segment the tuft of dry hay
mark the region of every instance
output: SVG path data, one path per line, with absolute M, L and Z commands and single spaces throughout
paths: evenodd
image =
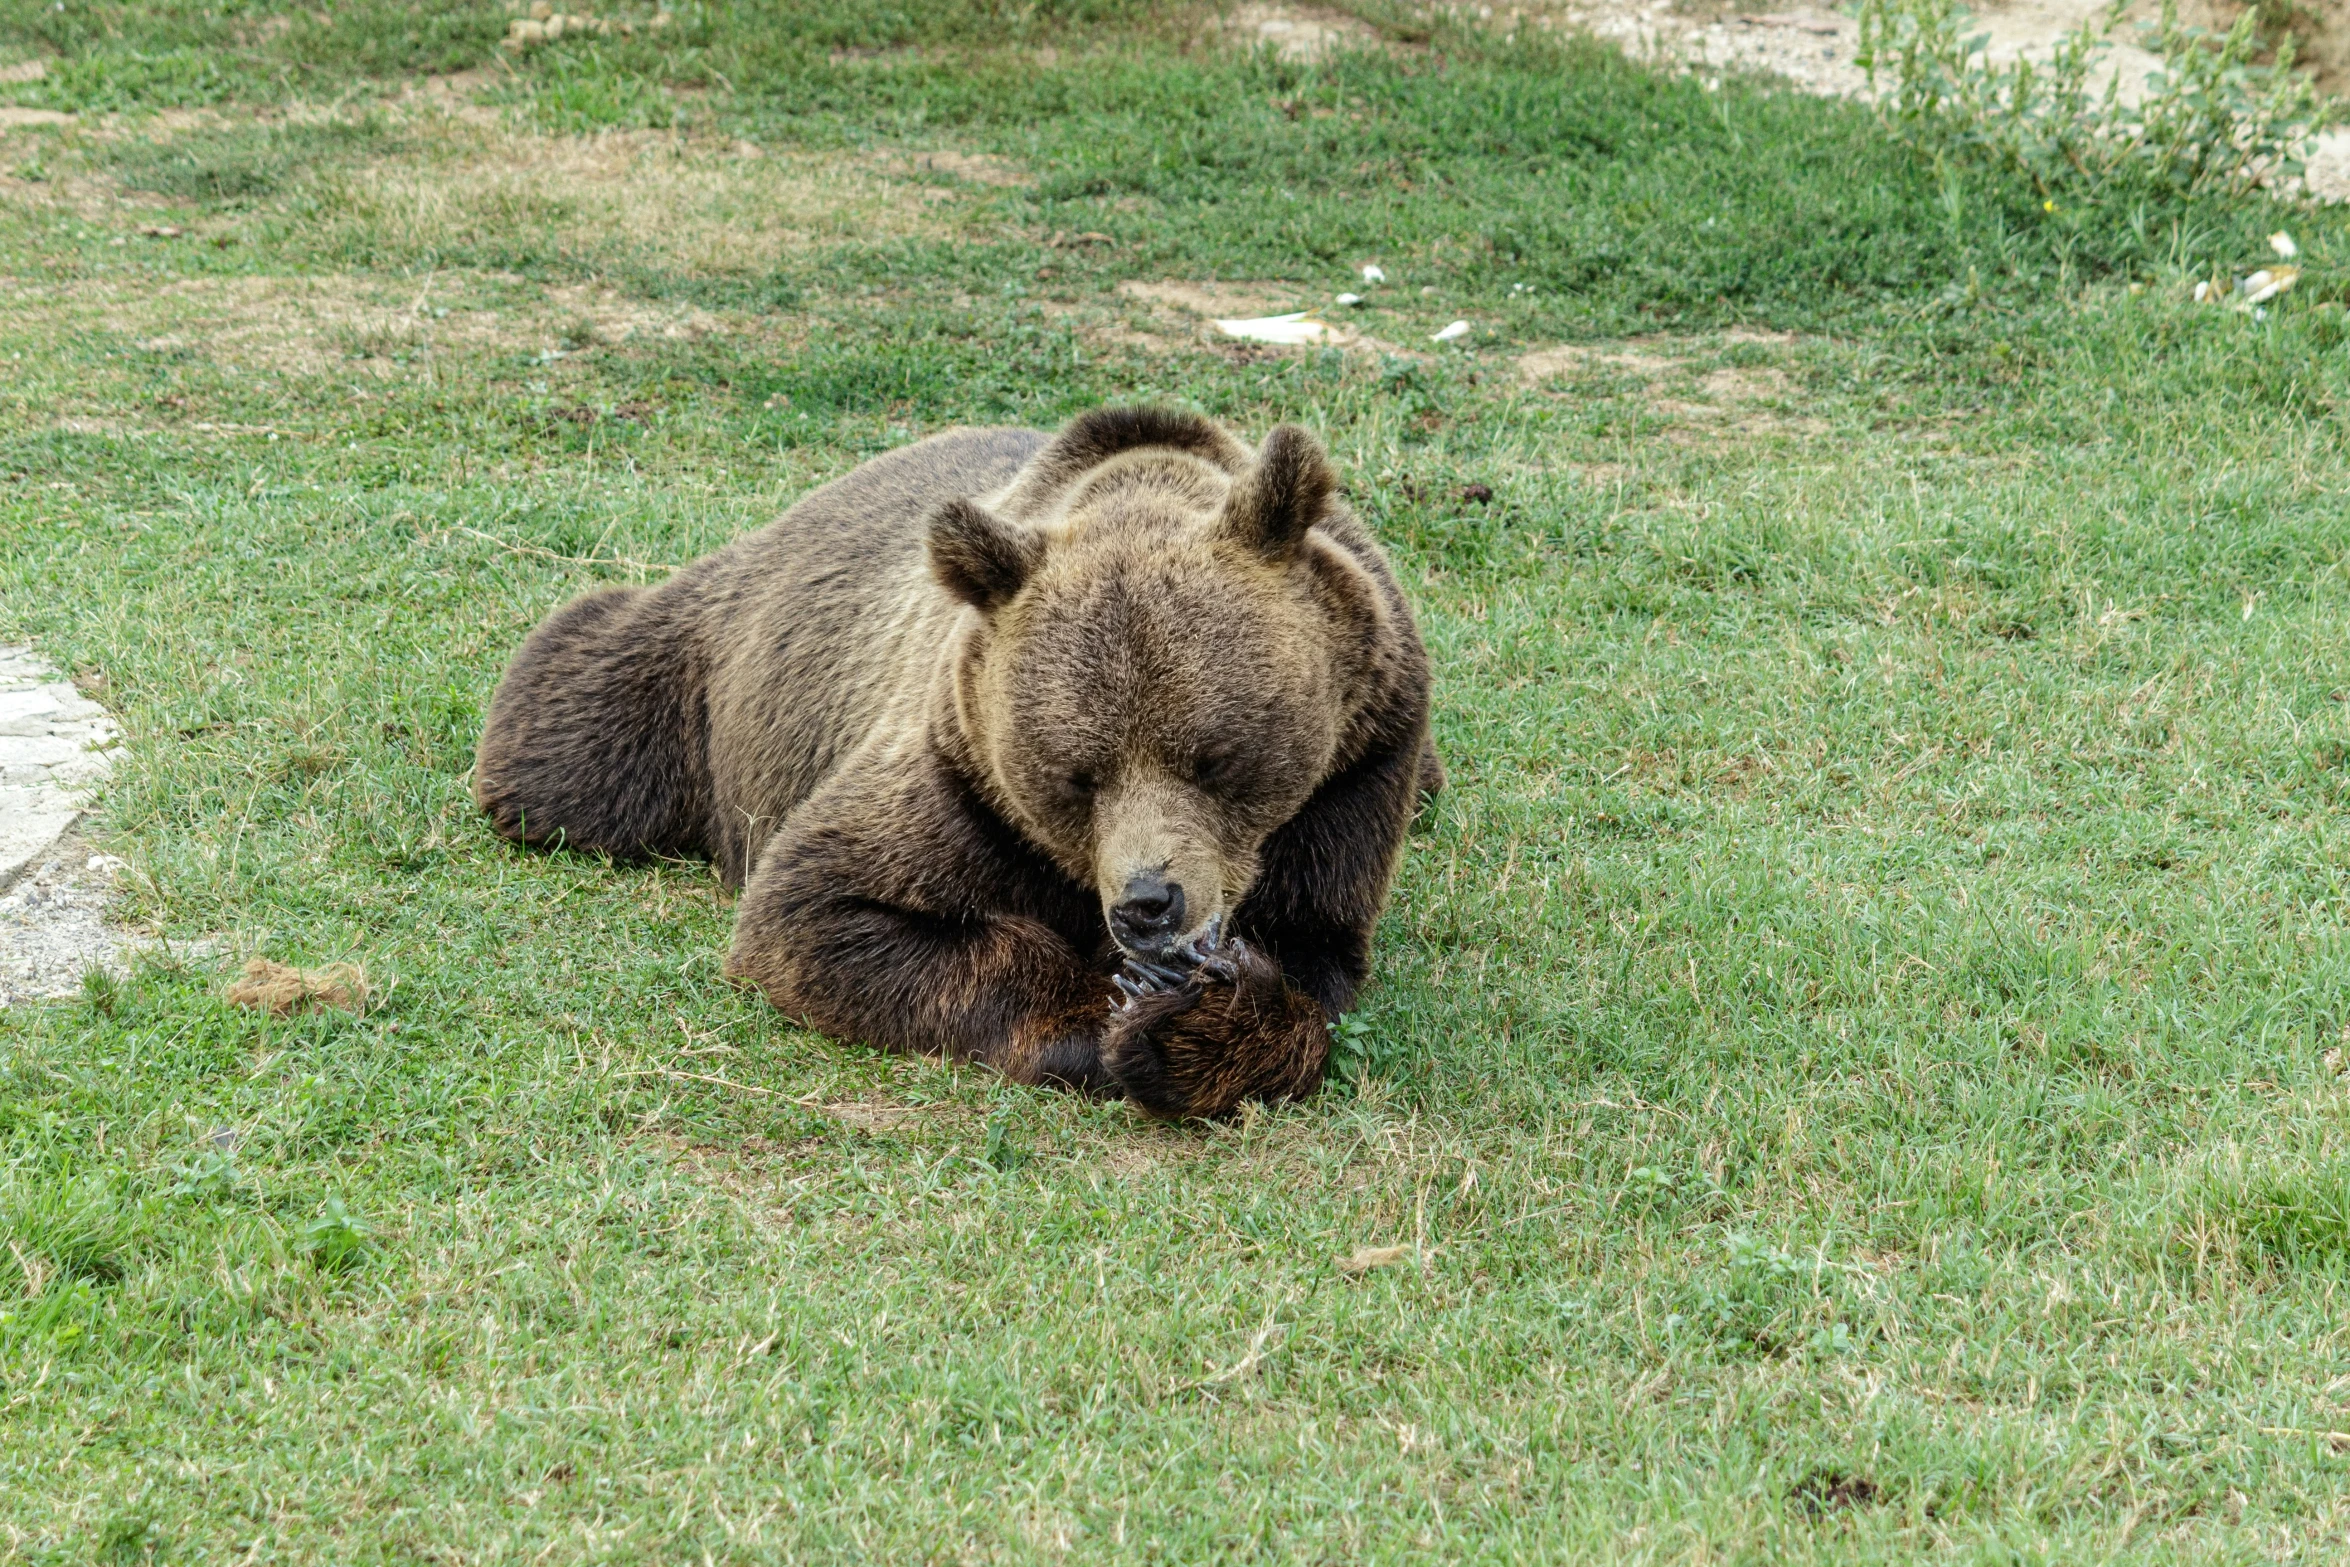
M 1410 1260 L 1414 1257 L 1414 1248 L 1402 1245 L 1359 1248 L 1351 1255 L 1338 1259 L 1337 1266 L 1341 1273 L 1354 1276 Z
M 256 956 L 248 961 L 242 978 L 231 984 L 225 995 L 231 1004 L 264 1010 L 280 1018 L 308 1008 L 331 1008 L 354 1012 L 362 1011 L 371 990 L 363 968 L 352 963 L 337 963 L 320 970 L 304 970 Z

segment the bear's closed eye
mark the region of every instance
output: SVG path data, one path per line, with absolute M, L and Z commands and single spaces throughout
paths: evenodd
M 1196 786 L 1218 796 L 1248 796 L 1258 785 L 1258 758 L 1241 749 L 1219 749 L 1196 754 L 1189 764 L 1189 773 Z

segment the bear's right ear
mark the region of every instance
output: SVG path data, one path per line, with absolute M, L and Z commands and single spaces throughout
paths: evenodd
M 1042 560 L 1043 540 L 1035 533 L 1004 521 L 969 499 L 958 499 L 939 506 L 927 522 L 927 549 L 931 573 L 940 584 L 963 601 L 987 612 L 995 609 L 1013 597 Z
M 1294 552 L 1310 527 L 1322 519 L 1339 482 L 1319 442 L 1307 430 L 1285 423 L 1270 431 L 1255 461 L 1237 477 L 1227 499 L 1222 521 L 1223 531 L 1248 543 L 1268 559 L 1278 561 Z

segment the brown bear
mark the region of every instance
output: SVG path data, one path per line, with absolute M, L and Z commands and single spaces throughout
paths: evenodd
M 508 838 L 624 856 L 707 855 L 742 894 L 726 971 L 814 1029 L 891 1048 L 985 1062 L 1016 1080 L 1124 1095 L 1159 1117 L 1211 1116 L 1312 1091 L 1322 1078 L 1332 1020 L 1353 1001 L 1409 819 L 1443 776 L 1429 740 L 1429 669 L 1414 621 L 1380 548 L 1338 497 L 1336 475 L 1313 436 L 1282 425 L 1254 452 L 1205 418 L 1137 407 L 1092 411 L 1052 436 L 1021 429 L 954 430 L 872 460 L 658 587 L 587 593 L 550 616 L 526 640 L 496 692 L 476 761 L 474 797 Z

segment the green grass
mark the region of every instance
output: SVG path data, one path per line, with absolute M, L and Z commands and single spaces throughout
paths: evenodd
M 2052 215 L 1971 173 L 1918 168 L 1845 107 L 1644 75 L 1592 51 L 1445 32 L 1309 69 L 1202 47 L 1188 19 L 968 7 L 690 8 L 663 39 L 562 45 L 500 68 L 489 8 L 353 6 L 266 30 L 262 8 L 74 7 L 0 6 L 0 47 L 58 63 L 17 95 L 83 119 L 0 138 L 0 636 L 96 671 L 130 739 L 96 829 L 129 863 L 122 913 L 170 937 L 127 981 L 0 1020 L 0 1562 L 1014 1560 L 2249 1561 L 2343 1553 L 2350 1417 L 2349 947 L 2350 612 L 2341 218 L 2244 207 Z M 1300 418 L 1328 436 L 1423 614 L 1453 787 L 1414 832 L 1353 1044 L 1364 1072 L 1303 1106 L 1192 1129 L 804 1035 L 717 979 L 731 908 L 706 871 L 513 854 L 471 812 L 464 778 L 488 691 L 520 635 L 571 592 L 693 557 L 870 454 L 956 421 L 1052 421 L 1122 396 L 1179 400 L 1252 431 Z M 1282 281 L 1321 299 L 1377 258 L 1391 275 L 1361 319 L 1391 350 L 1268 355 L 1205 349 L 1113 289 L 1122 280 Z M 245 952 L 367 965 L 379 1005 L 272 1022 L 221 997 Z M 2257 265 L 2280 224 L 2302 240 L 2307 280 L 2263 319 L 2184 303 L 2197 268 Z M 484 66 L 449 113 L 401 97 L 402 73 Z M 1034 183 L 994 185 L 899 157 L 935 149 L 998 157 Z M 1370 1245 L 1410 1250 L 1358 1277 L 1335 1263 Z M 1454 315 L 1478 325 L 1466 352 L 1424 343 Z M 1519 354 L 1589 344 L 1528 382 Z

